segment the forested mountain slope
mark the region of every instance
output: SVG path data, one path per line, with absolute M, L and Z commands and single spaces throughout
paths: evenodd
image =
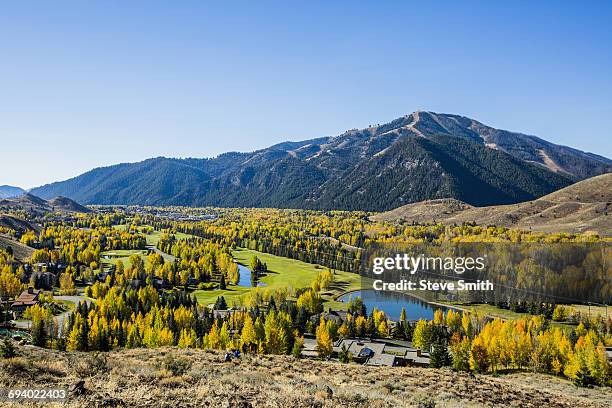
M 430 199 L 451 197 L 475 205 L 509 204 L 537 198 L 584 178 L 612 171 L 612 161 L 603 157 L 550 143 L 536 137 L 491 128 L 465 117 L 424 112 L 416 112 L 385 124 L 358 130 L 351 130 L 335 137 L 326 137 L 298 142 L 285 142 L 251 153 L 227 153 L 211 159 L 172 159 L 162 157 L 95 169 L 74 178 L 33 189 L 31 193 L 47 198 L 62 195 L 86 204 L 127 204 L 254 207 L 270 207 L 385 211 L 409 203 Z

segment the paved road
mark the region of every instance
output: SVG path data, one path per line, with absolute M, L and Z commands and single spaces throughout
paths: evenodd
M 150 249 L 159 254 L 163 257 L 165 261 L 173 263 L 175 260 L 177 258 L 160 250 L 154 246 L 153 245 L 149 245 L 148 244 L 147 249 Z
M 74 295 L 72 296 L 54 296 L 55 301 L 56 300 L 68 301 L 75 304 L 75 308 L 79 302 L 84 302 L 89 305 L 93 301 L 85 296 L 79 295 Z M 58 330 L 60 334 L 62 330 L 64 325 L 65 318 L 66 320 L 73 311 L 69 310 L 56 316 L 57 321 L 58 325 Z

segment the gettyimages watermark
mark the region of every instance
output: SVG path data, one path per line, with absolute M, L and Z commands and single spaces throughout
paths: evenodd
M 494 290 L 494 284 L 489 280 L 472 282 L 468 282 L 462 279 L 442 281 L 427 279 L 420 279 L 416 280 L 403 278 L 398 281 L 387 282 L 380 276 L 386 272 L 405 272 L 398 275 L 403 277 L 406 273 L 412 276 L 426 273 L 453 272 L 458 276 L 462 275 L 467 271 L 485 271 L 487 255 L 472 257 L 459 256 L 455 257 L 429 256 L 422 254 L 416 256 L 406 253 L 398 254 L 392 257 L 372 257 L 372 275 L 381 277 L 372 282 L 373 289 L 380 291 L 407 291 L 424 290 L 428 291 L 445 290 Z
M 403 293 L 420 297 L 429 300 L 459 300 L 469 302 L 505 302 L 517 300 L 540 301 L 554 303 L 581 303 L 585 301 L 604 304 L 612 302 L 612 245 L 607 242 L 591 243 L 417 243 L 413 244 L 399 243 L 384 244 L 374 243 L 365 248 L 361 261 L 362 290 Z

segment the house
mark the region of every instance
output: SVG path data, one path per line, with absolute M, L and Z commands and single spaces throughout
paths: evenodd
M 42 291 L 29 287 L 26 291 L 22 292 L 19 296 L 11 305 L 11 309 L 16 316 L 22 313 L 29 307 L 38 304 L 39 300 L 39 296 Z
M 369 359 L 376 355 L 379 355 L 384 353 L 386 345 L 383 343 L 367 341 L 356 339 L 344 339 L 339 341 L 333 349 L 335 353 L 340 353 L 343 347 L 352 355 L 353 361 L 357 362 L 364 363 Z
M 48 264 L 46 263 L 40 262 L 33 265 L 34 271 L 39 272 L 46 272 L 48 268 Z
M 378 354 L 371 357 L 366 360 L 365 365 L 370 366 L 382 366 L 393 367 L 399 365 L 398 359 L 395 355 L 389 354 Z
M 430 362 L 430 354 L 423 352 L 419 349 L 408 349 L 402 358 L 406 365 L 412 366 L 423 367 L 428 367 Z
M 51 272 L 46 271 L 42 272 L 33 272 L 30 278 L 30 282 L 32 282 L 36 288 L 41 288 L 50 289 L 54 286 L 55 280 L 55 275 Z
M 606 352 L 608 359 L 608 361 L 612 363 L 612 347 L 606 347 Z
M 325 321 L 333 321 L 336 325 L 340 326 L 347 318 L 347 311 L 336 311 L 330 310 L 327 312 L 321 312 L 323 313 L 313 315 L 310 320 L 313 325 L 317 325 L 321 318 L 325 319 Z
M 106 278 L 111 274 L 110 271 L 101 271 L 97 276 L 97 281 L 101 282 L 105 282 Z
M 304 338 L 304 342 L 303 347 L 301 353 L 302 357 L 309 358 L 317 358 L 319 355 L 317 351 L 317 345 L 316 338 L 312 337 L 309 337 L 305 336 Z

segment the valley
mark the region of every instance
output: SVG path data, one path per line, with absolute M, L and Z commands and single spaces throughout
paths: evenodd
M 337 380 L 338 372 L 401 375 L 411 403 L 462 406 L 508 401 L 523 404 L 518 395 L 499 390 L 519 387 L 529 394 L 528 381 L 557 384 L 545 401 L 566 405 L 599 407 L 612 379 L 612 317 L 607 306 L 612 302 L 609 243 L 612 238 L 610 210 L 611 173 L 582 180 L 534 200 L 513 204 L 480 207 L 449 197 L 406 205 L 386 212 L 269 208 L 244 208 L 135 205 L 82 205 L 64 196 L 46 200 L 29 193 L 0 200 L 0 291 L 3 301 L 1 311 L 0 377 L 13 370 L 34 371 L 49 352 L 62 357 L 36 384 L 70 386 L 88 390 L 72 394 L 71 403 L 129 404 L 126 394 L 103 387 L 101 380 L 116 375 L 133 377 L 119 361 L 134 358 L 154 361 L 151 366 L 141 367 L 158 381 L 179 388 L 195 385 L 205 388 L 219 383 L 215 377 L 204 378 L 188 367 L 199 360 L 210 369 L 228 364 L 248 376 L 260 361 L 267 361 L 277 372 L 277 381 L 291 381 L 298 366 L 329 370 L 324 389 L 313 401 L 304 394 L 304 403 L 339 406 L 394 405 L 399 391 L 382 397 L 378 391 L 366 390 L 354 401 L 360 383 L 353 377 Z M 494 254 L 491 288 L 480 288 L 474 279 L 457 280 L 431 275 L 406 293 L 376 290 L 373 278 L 364 273 L 363 264 L 372 248 L 442 247 L 449 244 L 456 248 L 476 244 Z M 431 399 L 412 390 L 426 388 L 430 377 L 442 382 L 463 381 L 478 383 L 479 398 L 449 391 L 447 400 Z M 259 404 L 244 385 L 237 385 L 245 402 Z M 534 268 L 530 261 L 535 255 L 555 268 Z M 571 392 L 572 383 L 597 390 L 586 394 Z M 170 356 L 167 361 L 147 356 L 154 349 Z M 536 284 L 544 277 L 547 282 L 543 293 Z M 439 142 L 438 135 L 418 143 Z M 290 146 L 299 157 L 300 146 Z M 124 379 L 127 390 L 135 385 Z M 63 361 L 80 361 L 71 367 Z M 19 385 L 22 376 L 9 383 Z
M 612 408 L 612 148 L 609 123 L 612 116 L 612 2 L 393 2 L 138 2 L 4 2 L 0 16 L 0 90 L 0 408 L 42 407 L 115 408 L 336 408 Z

